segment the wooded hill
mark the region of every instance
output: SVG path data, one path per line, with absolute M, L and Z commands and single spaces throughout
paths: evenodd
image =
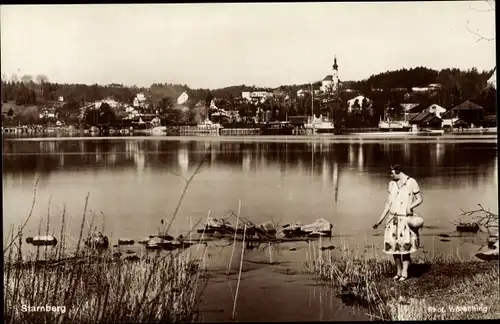
M 439 71 L 423 67 L 389 71 L 370 76 L 368 79 L 360 81 L 348 81 L 342 82 L 342 89 L 350 88 L 356 91 L 349 94 L 342 94 L 341 99 L 345 101 L 354 95 L 362 94 L 373 99 L 380 105 L 384 104 L 388 101 L 397 102 L 403 102 L 405 94 L 412 94 L 411 101 L 436 103 L 448 108 L 468 99 L 474 99 L 481 102 L 489 102 L 490 110 L 496 111 L 496 90 L 487 87 L 487 80 L 491 77 L 493 70 L 480 72 L 474 68 L 465 71 L 457 69 L 444 69 Z M 35 82 L 31 76 L 23 76 L 20 81 L 14 76 L 9 80 L 2 80 L 1 89 L 2 103 L 14 103 L 18 106 L 30 106 L 37 105 L 42 106 L 58 100 L 61 95 L 64 99 L 65 110 L 71 111 L 76 110 L 85 103 L 97 101 L 108 97 L 112 97 L 120 102 L 131 104 L 136 94 L 143 91 L 150 99 L 149 105 L 156 107 L 165 97 L 174 102 L 183 91 L 188 92 L 190 98 L 189 107 L 200 101 L 208 102 L 212 98 L 230 100 L 240 97 L 243 91 L 271 91 L 276 89 L 244 85 L 238 85 L 215 89 L 192 89 L 187 85 L 171 84 L 167 83 L 159 84 L 152 84 L 149 88 L 129 87 L 118 84 L 105 85 L 65 84 L 50 82 L 47 77 L 37 76 Z M 298 89 L 311 87 L 309 83 L 298 85 L 283 85 L 278 88 L 290 94 L 295 100 Z M 411 88 L 416 87 L 424 87 L 430 84 L 439 84 L 441 89 L 427 93 L 412 93 Z M 314 83 L 314 87 L 318 89 L 321 83 L 319 81 Z

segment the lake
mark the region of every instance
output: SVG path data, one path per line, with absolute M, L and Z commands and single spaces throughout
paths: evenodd
M 190 177 L 200 162 L 205 159 L 187 191 L 177 217 L 172 226 L 173 234 L 186 232 L 198 221 L 206 218 L 209 210 L 212 217 L 221 217 L 230 210 L 237 211 L 241 199 L 241 215 L 257 223 L 273 220 L 282 224 L 298 221 L 306 224 L 322 217 L 335 225 L 334 234 L 357 237 L 370 236 L 373 232 L 371 226 L 378 218 L 385 202 L 389 180 L 388 168 L 391 163 L 402 163 L 407 173 L 419 182 L 425 202 L 416 210 L 425 218 L 428 234 L 451 229 L 449 221 L 455 220 L 462 210 L 476 209 L 478 204 L 497 212 L 497 139 L 480 139 L 466 141 L 441 139 L 361 141 L 357 139 L 332 142 L 322 140 L 296 141 L 280 139 L 273 141 L 231 138 L 205 137 L 189 138 L 151 137 L 133 138 L 3 139 L 4 236 L 11 225 L 19 226 L 28 215 L 33 198 L 33 186 L 38 178 L 36 202 L 32 218 L 25 229 L 36 232 L 41 219 L 46 218 L 50 197 L 51 224 L 57 228 L 64 203 L 69 219 L 69 234 L 76 238 L 80 227 L 86 194 L 90 193 L 89 202 L 90 217 L 95 213 L 95 224 L 114 237 L 140 238 L 154 232 L 160 224 L 160 219 L 170 220 L 185 185 L 185 179 Z
M 445 136 L 440 137 L 382 138 L 347 136 L 315 137 L 145 137 L 82 138 L 3 138 L 3 211 L 4 241 L 12 226 L 20 226 L 29 214 L 33 200 L 34 185 L 38 178 L 34 211 L 24 231 L 24 237 L 37 235 L 39 226 L 44 234 L 49 213 L 51 232 L 59 238 L 62 210 L 66 207 L 67 243 L 74 246 L 79 234 L 86 196 L 89 195 L 86 232 L 92 221 L 115 245 L 119 236 L 137 240 L 157 232 L 161 220 L 170 221 L 187 181 L 199 166 L 185 194 L 177 216 L 170 231 L 170 235 L 186 234 L 197 222 L 206 219 L 209 212 L 211 217 L 224 217 L 230 211 L 236 212 L 241 201 L 240 215 L 256 223 L 268 221 L 283 224 L 299 221 L 306 225 L 321 217 L 333 223 L 333 237 L 316 243 L 336 247 L 332 254 L 350 250 L 386 257 L 381 251 L 383 235 L 381 229 L 373 230 L 372 225 L 378 220 L 387 196 L 389 164 L 398 163 L 419 182 L 424 201 L 416 211 L 425 219 L 425 226 L 421 233 L 422 253 L 452 253 L 470 259 L 485 242 L 484 234 L 460 235 L 450 222 L 457 219 L 462 210 L 478 209 L 478 204 L 498 213 L 497 152 L 497 137 Z M 311 244 L 298 242 L 271 246 L 267 245 L 245 252 L 238 307 L 238 320 L 257 321 L 278 320 L 342 320 L 367 319 L 363 312 L 355 312 L 333 297 L 331 291 L 314 283 L 299 273 L 306 260 L 311 260 Z M 207 287 L 201 304 L 203 320 L 228 321 L 230 317 L 241 253 L 237 243 L 231 265 L 232 277 L 225 276 L 232 253 L 231 240 L 207 247 L 206 260 L 214 278 Z M 192 253 L 206 253 L 196 245 Z M 142 247 L 130 247 L 138 253 Z M 444 240 L 439 234 L 449 235 Z

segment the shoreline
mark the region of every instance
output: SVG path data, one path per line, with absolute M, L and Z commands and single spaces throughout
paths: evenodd
M 476 142 L 497 143 L 497 134 L 485 134 L 441 135 L 437 136 L 421 135 L 393 135 L 381 133 L 380 134 L 332 135 L 288 135 L 268 136 L 264 135 L 228 136 L 213 135 L 197 136 L 180 136 L 150 135 L 100 136 L 68 136 L 46 137 L 30 137 L 2 136 L 2 140 L 12 142 L 35 141 L 62 141 L 95 140 L 101 141 L 110 140 L 144 140 L 167 141 L 176 141 L 180 140 L 195 141 L 226 142 L 230 141 L 237 142 L 245 141 L 256 142 L 280 142 L 303 143 L 317 142 L 324 143 L 340 143 L 344 142 L 351 143 L 357 141 L 361 143 L 379 143 L 380 141 L 391 142 L 430 143 L 428 142 L 451 143 L 465 143 Z
M 367 258 L 345 254 L 340 257 L 317 257 L 314 263 L 308 263 L 308 273 L 319 276 L 321 280 L 335 290 L 336 296 L 342 299 L 347 305 L 356 305 L 369 310 L 370 315 L 375 319 L 396 321 L 403 320 L 446 320 L 469 319 L 495 319 L 500 317 L 500 299 L 498 289 L 499 266 L 498 261 L 490 262 L 475 260 L 463 260 L 456 256 L 444 254 L 422 259 L 413 259 L 409 269 L 409 277 L 405 282 L 394 281 L 395 266 L 390 259 Z
M 393 320 L 493 319 L 500 317 L 500 303 L 498 291 L 498 262 L 488 262 L 477 260 L 464 260 L 452 254 L 439 254 L 421 259 L 414 257 L 409 270 L 410 277 L 404 282 L 397 282 L 392 279 L 395 270 L 391 258 L 381 258 L 348 250 L 338 255 L 320 249 L 320 245 L 307 243 L 307 252 L 287 252 L 296 254 L 298 261 L 286 262 L 267 254 L 267 250 L 252 252 L 245 248 L 244 268 L 241 291 L 241 298 L 238 302 L 238 320 L 263 319 L 257 314 L 253 314 L 253 304 L 267 299 L 256 298 L 256 292 L 266 291 L 270 299 L 266 303 L 281 301 L 292 293 L 298 295 L 286 304 L 291 313 L 286 315 L 271 312 L 266 313 L 266 321 L 283 320 L 288 315 L 293 315 L 293 310 L 306 306 L 306 298 L 302 296 L 310 290 L 309 286 L 323 287 L 330 300 L 317 305 L 321 309 L 326 309 L 327 302 L 348 309 L 353 309 L 358 319 Z M 195 246 L 191 253 L 186 251 L 183 255 L 191 255 L 204 274 L 194 274 L 199 280 L 200 294 L 196 305 L 189 306 L 200 310 L 198 316 L 216 320 L 228 320 L 233 301 L 228 289 L 232 289 L 233 294 L 238 279 L 239 257 L 230 265 L 230 272 L 226 273 L 227 263 L 207 265 L 207 261 L 212 258 L 202 249 L 197 254 Z M 131 266 L 142 268 L 149 267 L 146 257 L 136 261 L 124 261 L 115 265 Z M 41 266 L 29 269 L 37 270 L 33 274 L 38 277 L 43 275 L 48 267 Z M 302 320 L 313 320 L 319 315 L 309 310 Z M 80 266 L 100 269 L 88 258 Z M 340 314 L 328 320 L 347 319 Z M 224 310 L 218 314 L 209 311 L 216 308 Z M 335 312 L 326 312 L 325 320 Z M 205 279 L 209 289 L 201 289 L 205 284 Z M 71 310 L 71 304 L 66 304 L 67 308 Z

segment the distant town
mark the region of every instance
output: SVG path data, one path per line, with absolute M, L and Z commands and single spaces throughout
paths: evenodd
M 489 71 L 446 69 L 438 71 L 422 67 L 380 73 L 362 81 L 341 81 L 339 74 L 339 63 L 335 57 L 330 71 L 319 81 L 298 85 L 287 85 L 272 89 L 245 85 L 216 89 L 191 89 L 186 85 L 164 84 L 153 84 L 149 88 L 127 87 L 120 84 L 101 85 L 61 84 L 50 82 L 48 77 L 39 74 L 34 80 L 32 76 L 14 76 L 2 79 L 2 132 L 68 131 L 97 133 L 101 134 L 112 133 L 157 132 L 161 134 L 189 132 L 235 135 L 240 134 L 291 134 L 336 133 L 347 130 L 368 131 L 451 132 L 456 131 L 487 131 L 496 132 L 496 67 Z

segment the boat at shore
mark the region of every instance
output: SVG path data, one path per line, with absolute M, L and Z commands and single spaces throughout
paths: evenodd
M 322 134 L 327 133 L 333 134 L 335 130 L 334 123 L 330 120 L 322 116 L 318 118 L 314 117 L 316 116 L 312 116 L 308 118 L 308 122 L 303 126 L 307 130 L 312 131 L 312 133 Z
M 271 122 L 264 124 L 261 126 L 261 130 L 260 134 L 263 135 L 292 135 L 294 130 L 294 126 L 291 123 L 287 122 Z
M 345 134 L 351 135 L 362 136 L 381 136 L 385 137 L 390 136 L 390 137 L 395 136 L 420 136 L 424 135 L 435 136 L 440 136 L 445 134 L 444 130 L 423 129 L 419 130 L 402 130 L 392 131 L 382 130 L 371 132 L 350 132 Z

